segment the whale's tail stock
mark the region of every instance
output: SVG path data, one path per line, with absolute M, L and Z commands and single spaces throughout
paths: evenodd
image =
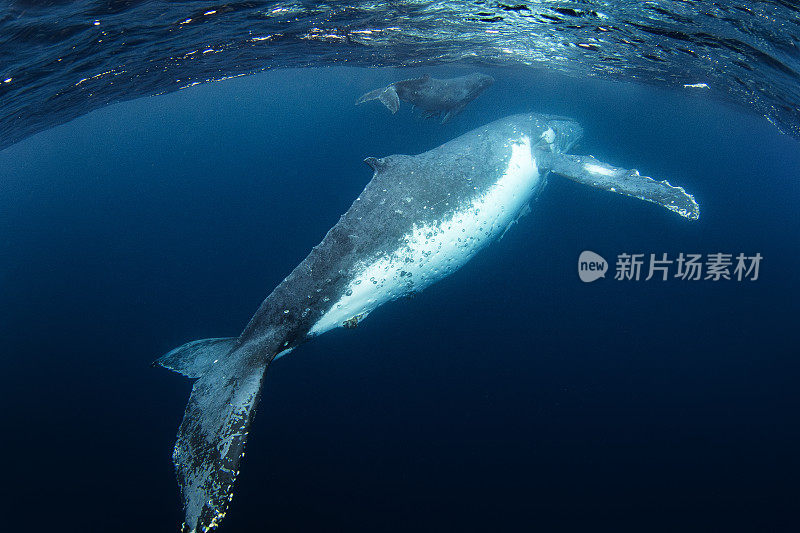
M 182 530 L 186 532 L 209 531 L 219 525 L 233 496 L 233 488 L 244 452 L 248 432 L 260 395 L 266 369 L 275 356 L 279 342 L 274 342 L 275 348 L 257 353 L 246 345 L 241 345 L 236 337 L 193 341 L 174 349 L 152 363 L 196 379 L 178 433 L 173 454 L 173 460 L 184 503 L 185 519 Z

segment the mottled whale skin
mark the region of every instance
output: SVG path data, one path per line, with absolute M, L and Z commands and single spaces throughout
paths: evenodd
M 447 79 L 437 79 L 426 75 L 422 77 L 395 82 L 384 88 L 376 89 L 365 94 L 357 100 L 356 104 L 378 99 L 394 114 L 398 111 L 400 100 L 407 102 L 423 110 L 426 117 L 442 116 L 442 124 L 446 123 L 494 82 L 493 77 L 480 73 L 475 73 L 465 76 Z
M 337 327 L 353 327 L 381 304 L 421 290 L 459 269 L 480 250 L 503 235 L 544 187 L 551 169 L 582 183 L 654 202 L 691 219 L 699 215 L 696 202 L 682 189 L 587 157 L 564 154 L 582 135 L 581 127 L 571 119 L 532 114 L 510 116 L 471 131 L 439 147 L 416 156 L 396 155 L 365 160 L 374 170 L 374 176 L 348 210 L 313 250 L 267 297 L 239 337 L 207 339 L 190 342 L 164 355 L 155 363 L 196 379 L 177 437 L 173 458 L 183 497 L 186 517 L 183 531 L 204 531 L 215 528 L 225 515 L 243 454 L 247 434 L 267 367 L 274 360 L 316 336 Z

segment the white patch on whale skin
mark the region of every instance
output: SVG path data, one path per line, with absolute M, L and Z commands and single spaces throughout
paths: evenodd
M 590 163 L 586 163 L 588 164 L 584 164 L 584 169 L 589 172 L 600 175 L 606 176 L 610 176 L 614 174 L 614 169 L 609 168 L 596 164 Z
M 398 249 L 370 263 L 366 263 L 344 291 L 344 295 L 318 321 L 309 331 L 309 335 L 317 335 L 341 326 L 349 319 L 356 316 L 360 321 L 370 312 L 382 304 L 413 292 L 419 291 L 460 268 L 478 251 L 501 235 L 515 219 L 536 192 L 541 182 L 540 175 L 532 155 L 530 139 L 524 135 L 510 143 L 512 152 L 506 171 L 485 193 L 472 199 L 467 205 L 443 219 L 432 224 L 416 225 L 402 239 L 402 243 Z
M 276 355 L 273 360 L 273 361 L 278 359 L 284 356 L 289 354 L 294 348 L 287 348 L 276 354 Z

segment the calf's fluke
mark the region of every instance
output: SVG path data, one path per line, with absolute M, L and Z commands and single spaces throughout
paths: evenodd
M 377 99 L 381 101 L 393 115 L 399 110 L 400 101 L 393 84 L 385 88 L 380 88 L 369 92 L 363 95 L 357 100 L 356 105 Z

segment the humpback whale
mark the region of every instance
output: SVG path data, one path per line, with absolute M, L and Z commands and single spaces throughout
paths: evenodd
M 395 82 L 384 88 L 380 88 L 366 93 L 357 100 L 356 105 L 369 101 L 378 99 L 394 114 L 398 111 L 400 100 L 404 101 L 422 109 L 427 118 L 443 115 L 441 123 L 446 123 L 495 81 L 491 76 L 478 73 L 474 73 L 469 75 L 450 79 L 437 79 L 426 75 L 422 77 Z
M 419 155 L 394 155 L 364 160 L 375 171 L 372 178 L 351 206 L 306 258 L 270 293 L 238 337 L 195 340 L 174 349 L 153 363 L 196 379 L 178 431 L 173 457 L 185 511 L 184 531 L 207 531 L 219 525 L 231 500 L 250 425 L 260 395 L 265 373 L 271 362 L 317 336 L 337 327 L 353 328 L 381 304 L 418 292 L 457 270 L 485 246 L 501 237 L 541 192 L 551 173 L 594 187 L 655 203 L 691 221 L 699 216 L 698 204 L 683 188 L 584 156 L 566 154 L 582 135 L 582 127 L 572 119 L 526 113 L 497 120 Z

